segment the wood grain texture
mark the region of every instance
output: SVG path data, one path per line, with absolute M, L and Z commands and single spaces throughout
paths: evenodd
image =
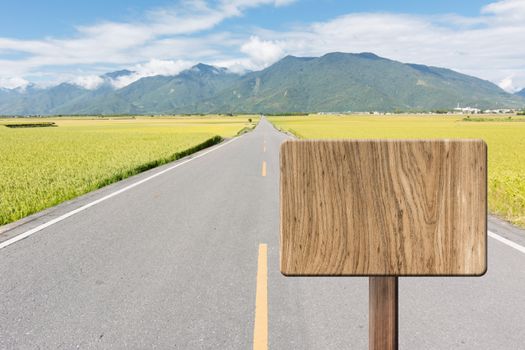
M 343 140 L 339 141 L 288 141 L 282 144 L 280 156 L 281 168 L 281 272 L 286 275 L 358 275 L 363 276 L 384 275 L 397 276 L 420 275 L 483 275 L 486 269 L 487 211 L 486 207 L 487 171 L 486 144 L 480 140 Z
M 398 277 L 369 277 L 369 350 L 398 350 Z

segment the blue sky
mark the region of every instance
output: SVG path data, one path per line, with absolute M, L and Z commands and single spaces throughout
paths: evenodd
M 369 51 L 396 60 L 447 67 L 493 81 L 511 92 L 525 86 L 525 49 L 522 43 L 525 33 L 525 0 L 478 1 L 414 1 L 268 0 L 200 0 L 188 1 L 150 0 L 72 1 L 48 0 L 42 1 L 5 2 L 0 3 L 0 87 L 11 88 L 33 82 L 46 85 L 67 81 L 89 88 L 95 88 L 100 82 L 98 75 L 108 71 L 125 68 L 133 69 L 137 74 L 113 84 L 118 88 L 144 76 L 161 74 L 172 75 L 200 61 L 223 66 L 240 73 L 246 70 L 262 69 L 286 55 L 318 56 L 333 51 L 356 52 Z
M 24 39 L 38 38 L 46 36 L 66 37 L 72 33 L 76 25 L 88 25 L 102 20 L 123 21 L 129 21 L 140 18 L 143 13 L 150 9 L 168 7 L 176 5 L 176 1 L 115 0 L 69 1 L 51 0 L 41 1 L 22 1 L 3 2 L 0 6 L 0 32 L 2 36 Z M 384 0 L 354 1 L 328 0 L 306 0 L 297 2 L 281 7 L 277 12 L 273 6 L 265 6 L 247 11 L 244 16 L 224 24 L 224 28 L 238 24 L 251 24 L 273 28 L 285 29 L 289 23 L 300 22 L 323 21 L 344 14 L 354 12 L 387 12 L 420 14 L 455 13 L 463 15 L 474 16 L 478 14 L 481 7 L 492 2 L 488 1 L 471 0 L 458 2 L 450 0 L 440 1 L 388 1 Z

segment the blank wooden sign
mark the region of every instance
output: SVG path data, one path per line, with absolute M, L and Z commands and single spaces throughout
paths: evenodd
M 366 276 L 383 275 L 396 276 L 419 275 L 483 275 L 486 270 L 487 211 L 486 207 L 487 157 L 486 144 L 480 140 L 345 140 L 341 141 L 287 141 L 281 147 L 281 272 L 286 275 L 357 275 Z

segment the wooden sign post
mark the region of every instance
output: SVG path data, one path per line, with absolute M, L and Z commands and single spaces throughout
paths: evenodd
M 397 349 L 397 312 L 398 276 L 482 276 L 487 269 L 487 200 L 487 146 L 482 140 L 344 140 L 339 141 L 288 141 L 282 144 L 280 156 L 281 168 L 281 272 L 287 276 L 370 276 L 370 292 L 369 338 L 370 349 Z

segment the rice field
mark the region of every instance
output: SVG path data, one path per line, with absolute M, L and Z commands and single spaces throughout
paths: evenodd
M 222 138 L 235 136 L 239 131 L 254 126 L 257 118 L 252 116 L 234 117 L 176 117 L 78 118 L 0 119 L 0 225 L 8 223 L 142 171 L 178 158 L 182 156 L 181 152 L 192 151 L 217 142 Z M 51 127 L 22 127 L 10 128 L 3 125 L 17 123 L 42 123 L 43 121 L 56 124 Z M 248 123 L 248 118 L 253 118 L 253 123 Z
M 279 128 L 292 133 L 301 138 L 333 139 L 338 138 L 477 138 L 484 139 L 488 146 L 488 191 L 489 211 L 519 226 L 525 227 L 525 118 L 514 116 L 481 116 L 476 118 L 464 116 L 437 116 L 419 115 L 365 116 L 361 115 L 349 116 L 316 116 L 299 117 L 273 117 L 268 119 Z

